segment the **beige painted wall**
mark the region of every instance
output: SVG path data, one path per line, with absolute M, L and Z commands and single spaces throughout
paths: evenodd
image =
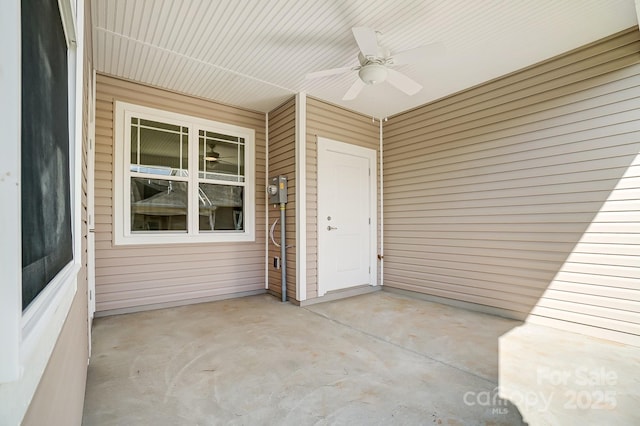
M 640 168 L 637 156 L 640 152 L 640 35 L 635 28 L 572 52 L 389 119 L 384 127 L 385 165 L 385 286 L 422 293 L 443 300 L 467 302 L 497 310 L 502 314 L 590 334 L 640 345 L 640 205 Z
M 97 84 L 95 201 L 96 221 L 96 312 L 114 312 L 205 301 L 226 297 L 264 292 L 265 278 L 265 184 L 265 115 L 175 93 L 99 74 Z M 114 150 L 114 104 L 117 100 L 255 129 L 256 242 L 226 243 L 148 245 L 140 246 L 114 246 L 112 237 Z
M 306 149 L 307 207 L 306 211 L 307 227 L 307 300 L 316 298 L 318 294 L 318 259 L 317 218 L 317 138 L 322 137 L 375 150 L 379 157 L 379 121 L 373 122 L 371 117 L 356 113 L 307 96 L 306 114 Z M 380 227 L 380 211 L 378 207 L 378 223 Z M 378 248 L 380 234 L 378 228 Z M 377 278 L 380 280 L 380 273 Z M 378 173 L 378 183 L 380 182 Z
M 88 351 L 88 310 L 87 287 L 87 209 L 86 186 L 87 166 L 86 157 L 88 149 L 89 97 L 92 87 L 92 76 L 93 70 L 92 55 L 91 19 L 90 1 L 86 0 L 84 5 L 85 9 L 83 83 L 83 121 L 82 206 L 81 210 L 82 224 L 82 238 L 81 269 L 78 275 L 78 287 L 69 313 L 37 389 L 23 421 L 23 425 L 75 425 L 81 423 L 82 418 L 87 371 Z
M 295 150 L 296 99 L 294 97 L 269 113 L 269 148 L 268 153 L 269 177 L 280 175 L 287 175 L 288 189 L 287 195 L 288 201 L 286 208 L 286 223 L 287 255 L 287 297 L 291 300 L 296 298 L 296 235 L 295 212 L 296 205 Z M 281 257 L 280 249 L 269 241 L 268 280 L 269 291 L 280 298 L 282 294 L 281 271 L 273 268 L 273 260 L 275 256 Z M 276 220 L 280 218 L 280 212 L 279 205 L 275 206 L 270 204 L 268 208 L 269 216 L 268 227 Z M 279 221 L 274 231 L 274 237 L 279 244 L 281 225 Z

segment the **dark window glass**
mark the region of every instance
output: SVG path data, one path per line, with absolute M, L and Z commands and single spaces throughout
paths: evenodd
M 48 284 L 73 258 L 71 221 L 68 114 L 68 94 L 67 47 L 57 2 L 46 0 L 22 0 L 21 27 L 22 47 L 21 177 L 22 287 L 22 305 L 23 311 Z

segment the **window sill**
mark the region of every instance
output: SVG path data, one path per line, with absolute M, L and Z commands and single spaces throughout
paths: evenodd
M 255 242 L 255 235 L 252 233 L 238 233 L 232 232 L 226 233 L 222 233 L 196 235 L 180 234 L 153 234 L 123 235 L 114 237 L 114 246 L 127 245 L 179 244 L 225 243 L 236 242 Z
M 42 336 L 50 332 L 49 325 L 59 320 L 60 311 L 65 311 L 60 328 L 61 328 L 74 296 L 77 289 L 77 275 L 80 269 L 80 265 L 71 261 L 47 286 L 43 292 L 33 302 L 25 311 L 22 318 L 22 338 L 23 350 L 28 357 L 31 349 Z

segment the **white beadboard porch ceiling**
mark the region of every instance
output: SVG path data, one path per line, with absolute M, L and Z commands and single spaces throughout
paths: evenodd
M 312 96 L 375 117 L 386 117 L 426 103 L 576 48 L 637 24 L 635 0 L 282 0 L 93 0 L 92 6 L 94 67 L 100 72 L 163 88 L 257 111 L 268 112 L 296 93 L 303 91 Z M 434 42 L 441 42 L 446 50 L 444 54 L 422 64 L 395 67 L 425 87 L 416 95 L 408 96 L 386 83 L 366 87 L 354 101 L 343 101 L 342 97 L 357 77 L 357 71 L 306 81 L 305 73 L 331 68 L 357 65 L 358 50 L 351 31 L 353 26 L 367 26 L 380 32 L 380 43 L 395 52 Z

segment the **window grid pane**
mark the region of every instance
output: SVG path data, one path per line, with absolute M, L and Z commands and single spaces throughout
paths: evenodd
M 131 124 L 131 171 L 146 174 L 187 177 L 188 173 L 188 128 L 181 126 L 149 120 L 134 118 Z
M 178 231 L 187 232 L 188 206 L 188 183 L 162 179 L 152 179 L 136 177 L 132 177 L 130 181 L 131 217 L 131 232 L 158 231 Z
M 198 188 L 199 206 L 199 218 L 198 223 L 200 232 L 223 231 L 244 231 L 244 188 L 239 186 L 200 183 Z
M 233 182 L 241 183 L 245 181 L 244 174 L 244 165 L 245 139 L 240 137 L 207 131 L 199 130 L 199 172 L 198 177 L 202 180 L 212 181 Z

